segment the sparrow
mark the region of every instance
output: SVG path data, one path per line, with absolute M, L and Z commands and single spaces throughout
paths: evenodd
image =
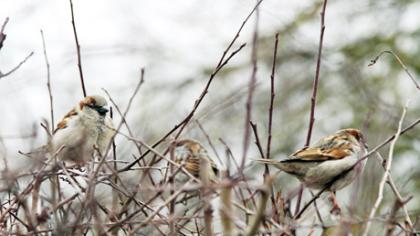
M 190 174 L 199 179 L 201 179 L 200 174 L 200 165 L 202 160 L 206 160 L 210 163 L 208 171 L 210 181 L 216 181 L 218 176 L 219 170 L 215 162 L 210 158 L 206 149 L 198 142 L 194 140 L 188 139 L 183 139 L 185 140 L 180 140 L 175 143 L 174 154 L 175 158 L 175 162 L 176 162 L 184 166 L 184 167 Z
M 218 182 L 218 178 L 219 170 L 215 162 L 210 157 L 206 149 L 197 141 L 189 139 L 175 141 L 173 151 L 175 162 L 181 165 L 193 176 L 200 180 L 204 185 Z M 175 216 L 193 217 L 195 208 L 204 208 L 202 196 L 206 196 L 209 197 L 214 191 L 202 190 L 186 192 L 178 198 L 180 199 L 176 202 L 183 204 L 176 211 Z M 186 183 L 191 177 L 181 171 L 176 174 L 175 179 L 176 183 Z M 209 168 L 202 172 L 203 168 Z M 204 172 L 206 176 L 202 176 L 203 172 Z
M 83 99 L 61 119 L 54 130 L 49 144 L 42 147 L 28 154 L 33 157 L 32 153 L 36 153 L 39 157 L 41 154 L 44 158 L 47 153 L 57 156 L 57 160 L 64 161 L 68 161 L 78 165 L 83 165 L 93 157 L 95 150 L 99 151 L 101 155 L 105 155 L 108 147 L 114 135 L 114 127 L 111 118 L 106 116 L 108 111 L 107 106 L 107 100 L 103 97 L 96 94 L 91 96 L 87 96 Z
M 340 208 L 337 203 L 335 196 L 335 191 L 343 188 L 350 184 L 363 170 L 366 160 L 360 161 L 353 169 L 349 170 L 361 158 L 367 154 L 367 144 L 362 133 L 358 129 L 347 128 L 336 132 L 335 134 L 324 137 L 310 147 L 306 147 L 297 151 L 284 160 L 259 159 L 258 162 L 271 165 L 283 171 L 296 177 L 307 187 L 315 189 L 323 189 L 327 187 L 330 192 L 330 199 L 333 204 L 333 209 L 330 211 L 340 213 Z

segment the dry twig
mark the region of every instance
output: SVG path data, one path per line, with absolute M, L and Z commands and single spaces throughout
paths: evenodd
M 390 175 L 390 172 L 393 158 L 394 150 L 395 145 L 400 135 L 403 121 L 405 117 L 408 104 L 409 103 L 407 103 L 403 110 L 398 126 L 397 132 L 395 133 L 395 137 L 391 143 L 390 146 L 388 158 L 386 162 L 386 166 L 385 171 L 379 185 L 379 189 L 377 198 L 374 205 L 371 210 L 368 219 L 372 219 L 375 215 L 376 211 L 381 203 L 383 198 L 384 188 L 386 182 Z M 371 225 L 371 221 L 368 220 L 365 229 L 363 233 L 363 236 L 367 236 Z
M 85 87 L 84 78 L 82 68 L 81 54 L 80 49 L 80 45 L 78 39 L 76 28 L 75 19 L 74 17 L 73 2 L 72 0 L 68 0 L 70 1 L 70 5 L 72 24 L 73 31 L 75 40 L 77 56 L 79 74 L 82 88 L 83 96 L 86 97 L 87 95 Z

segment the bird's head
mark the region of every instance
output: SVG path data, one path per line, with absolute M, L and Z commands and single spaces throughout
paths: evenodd
M 78 107 L 83 113 L 95 116 L 104 117 L 108 111 L 107 106 L 107 102 L 105 98 L 101 96 L 97 95 L 93 95 L 91 96 L 87 96 L 82 100 L 79 102 Z
M 350 141 L 361 144 L 367 149 L 368 147 L 365 139 L 363 135 L 360 130 L 351 128 L 346 128 L 348 129 L 343 129 L 338 131 L 337 134 L 347 136 Z

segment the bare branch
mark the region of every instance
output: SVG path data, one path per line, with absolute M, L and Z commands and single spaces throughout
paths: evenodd
M 245 47 L 246 44 L 242 44 L 238 49 L 231 53 L 231 55 L 214 71 L 210 77 L 206 86 L 200 96 L 198 100 L 196 100 L 193 110 L 186 116 L 186 118 L 176 125 L 166 134 L 154 144 L 150 147 L 154 148 L 156 147 L 169 137 L 170 135 L 181 127 L 181 128 L 177 134 L 176 137 L 178 137 L 181 133 L 183 129 L 193 116 L 199 105 L 208 91 L 208 89 L 212 81 L 216 75 L 230 60 L 236 54 Z M 135 160 L 120 170 L 119 171 L 119 172 L 123 172 L 128 170 L 138 163 L 143 157 L 150 153 L 150 148 L 149 150 L 145 152 L 145 153 Z M 152 164 L 154 163 L 153 161 Z
M 32 52 L 28 54 L 19 64 L 9 71 L 10 72 L 4 73 L 0 72 L 0 79 L 4 77 L 8 76 L 13 73 L 21 67 L 29 58 L 33 56 L 34 52 Z
M 373 59 L 371 61 L 368 66 L 373 66 L 382 55 L 386 53 L 393 55 L 393 57 L 397 60 L 400 65 L 401 66 L 412 81 L 417 89 L 420 90 L 420 86 L 414 77 L 410 72 L 408 69 L 397 54 L 396 54 L 391 50 L 385 50 L 380 53 Z
M 81 56 L 80 49 L 80 45 L 78 39 L 76 28 L 75 20 L 74 17 L 73 2 L 72 0 L 68 0 L 70 1 L 70 5 L 72 22 L 73 31 L 75 40 L 77 55 L 78 67 L 81 83 L 83 94 L 84 97 L 88 96 L 87 95 L 85 87 L 84 78 L 82 68 Z
M 246 111 L 244 129 L 243 144 L 242 155 L 241 166 L 240 164 L 241 171 L 243 170 L 246 160 L 248 149 L 249 148 L 250 132 L 249 122 L 251 121 L 252 117 L 253 100 L 253 96 L 257 78 L 256 79 L 257 69 L 257 56 L 258 50 L 257 44 L 258 36 L 259 14 L 258 6 L 256 9 L 256 17 L 254 30 L 252 40 L 252 48 L 251 55 L 252 71 L 248 86 L 248 92 L 246 104 Z
M 325 28 L 325 14 L 327 2 L 327 0 L 324 0 L 323 6 L 321 14 L 321 24 L 320 35 L 317 60 L 316 71 L 315 77 L 313 83 L 313 87 L 311 101 L 311 108 L 309 121 L 309 125 L 306 142 L 305 147 L 308 147 L 310 144 L 312 132 L 313 127 L 315 119 L 315 114 L 316 98 L 317 94 L 318 84 L 320 73 L 321 58 L 322 56 L 323 41 Z
M 4 31 L 7 24 L 9 20 L 9 17 L 6 17 L 4 22 L 1 28 L 0 33 L 0 51 L 3 45 L 3 43 L 6 38 L 6 34 L 4 34 Z
M 264 219 L 267 202 L 269 198 L 271 185 L 272 185 L 272 179 L 269 177 L 264 180 L 265 182 L 263 188 L 259 191 L 261 191 L 261 195 L 257 210 L 255 217 L 251 223 L 250 224 L 248 229 L 247 230 L 245 235 L 248 236 L 256 235 L 259 227 L 261 223 Z
M 53 97 L 51 88 L 50 73 L 50 66 L 47 54 L 45 40 L 44 35 L 42 30 L 40 30 L 41 35 L 42 39 L 43 49 L 44 57 L 46 65 L 47 71 L 47 86 L 50 100 L 50 104 L 51 124 L 51 135 L 54 131 L 54 126 L 55 128 L 54 121 L 54 112 L 53 101 Z
M 375 215 L 376 211 L 381 203 L 383 198 L 385 184 L 390 175 L 390 172 L 393 158 L 394 150 L 395 145 L 400 135 L 401 130 L 403 121 L 405 117 L 408 104 L 408 101 L 406 105 L 403 109 L 403 111 L 400 120 L 398 124 L 398 128 L 394 138 L 390 145 L 389 151 L 388 158 L 386 162 L 386 166 L 385 171 L 379 185 L 378 195 L 374 205 L 371 210 L 368 219 L 372 219 Z M 363 233 L 363 236 L 367 236 L 371 225 L 371 221 L 368 220 L 365 229 Z
M 403 198 L 397 188 L 393 179 L 391 175 L 389 173 L 387 183 L 388 183 L 397 199 L 394 206 L 396 208 L 401 208 L 402 206 L 405 217 L 406 224 L 410 227 L 410 230 L 414 229 L 413 228 L 413 224 L 411 220 L 407 209 L 406 204 L 408 200 Z M 386 162 L 385 161 L 379 152 L 376 152 L 377 157 L 381 160 L 381 164 Z M 388 221 L 389 221 L 393 218 L 392 214 L 391 214 Z M 388 228 L 387 232 L 390 233 L 390 228 Z M 385 169 L 387 167 L 383 165 L 382 165 Z

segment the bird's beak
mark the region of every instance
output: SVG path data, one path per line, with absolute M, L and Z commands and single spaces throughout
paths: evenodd
M 103 107 L 96 107 L 95 110 L 97 110 L 97 111 L 101 116 L 105 116 L 106 114 L 109 110 L 107 108 Z

